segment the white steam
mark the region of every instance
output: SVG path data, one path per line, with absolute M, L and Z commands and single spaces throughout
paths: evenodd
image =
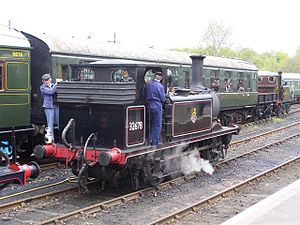
M 198 152 L 195 152 L 188 155 L 182 157 L 181 162 L 181 169 L 182 171 L 185 175 L 190 174 L 195 172 L 199 172 L 202 170 L 207 173 L 211 175 L 213 174 L 214 170 L 214 169 L 208 160 L 204 160 L 202 157 L 201 159 Z
M 186 144 L 180 144 L 180 145 L 175 148 L 177 149 L 173 149 L 172 155 L 175 155 L 180 156 L 170 160 L 168 160 L 165 168 L 166 170 L 171 172 L 170 176 L 175 177 L 179 175 L 177 173 L 173 173 L 170 171 L 176 171 L 182 173 L 186 175 L 199 172 L 203 170 L 205 172 L 211 175 L 213 174 L 214 170 L 213 166 L 209 163 L 209 161 L 204 159 L 200 157 L 200 155 L 199 151 L 195 150 L 189 153 L 190 154 L 183 155 L 187 152 L 184 151 L 188 145 Z

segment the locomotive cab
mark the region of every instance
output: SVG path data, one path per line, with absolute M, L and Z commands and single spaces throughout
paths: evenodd
M 261 106 L 257 109 L 265 113 L 261 113 L 270 116 L 273 114 L 279 116 L 289 111 L 291 102 L 289 86 L 285 84 L 282 78 L 282 72 L 275 73 L 271 72 L 260 71 L 258 79 L 258 104 Z
M 125 150 L 132 147 L 147 145 L 146 135 L 148 134 L 147 125 L 148 121 L 144 95 L 145 91 L 146 83 L 153 71 L 162 70 L 164 69 L 155 65 L 127 60 L 105 60 L 86 65 L 74 65 L 72 68 L 72 80 L 60 83 L 58 87 L 58 101 L 60 108 L 60 131 L 63 131 L 70 118 L 74 118 L 76 122 L 76 140 L 85 139 L 92 133 L 96 133 L 97 141 L 96 145 L 101 148 L 111 148 L 117 146 L 121 149 Z

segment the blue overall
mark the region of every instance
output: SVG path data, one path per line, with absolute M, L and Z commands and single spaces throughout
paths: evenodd
M 151 145 L 158 145 L 160 140 L 160 133 L 162 125 L 162 105 L 164 104 L 165 100 L 164 88 L 162 84 L 158 81 L 157 80 L 153 80 L 152 82 L 147 85 L 146 92 L 146 101 L 148 108 L 150 112 L 150 121 L 151 125 L 150 136 L 150 141 Z
M 52 137 L 52 141 L 54 138 L 54 128 L 53 124 L 55 119 L 56 124 L 58 125 L 59 118 L 58 117 L 59 113 L 58 110 L 58 106 L 54 105 L 53 100 L 53 95 L 56 91 L 57 84 L 51 84 L 51 87 L 43 84 L 40 86 L 40 90 L 43 97 L 43 105 L 44 111 L 46 115 L 47 119 L 47 127 L 50 128 L 50 133 Z

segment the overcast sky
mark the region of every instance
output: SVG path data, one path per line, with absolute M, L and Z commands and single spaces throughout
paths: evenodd
M 59 34 L 65 36 L 72 36 L 83 38 L 90 36 L 94 39 L 104 41 L 113 40 L 113 33 L 117 33 L 117 40 L 123 44 L 167 49 L 168 48 L 197 47 L 203 44 L 201 40 L 210 19 L 221 22 L 232 29 L 231 41 L 234 47 L 249 47 L 259 52 L 272 51 L 283 51 L 292 56 L 300 45 L 300 0 L 294 0 L 193 0 L 79 0 L 6 0 L 1 2 L 0 24 L 7 24 L 10 19 L 13 27 L 29 33 L 40 33 Z

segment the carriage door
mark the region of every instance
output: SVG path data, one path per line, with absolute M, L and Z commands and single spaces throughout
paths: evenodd
M 4 66 L 3 68 L 3 62 L 0 61 L 0 91 L 3 91 L 4 89 L 4 76 L 3 73 L 4 75 L 3 70 Z

